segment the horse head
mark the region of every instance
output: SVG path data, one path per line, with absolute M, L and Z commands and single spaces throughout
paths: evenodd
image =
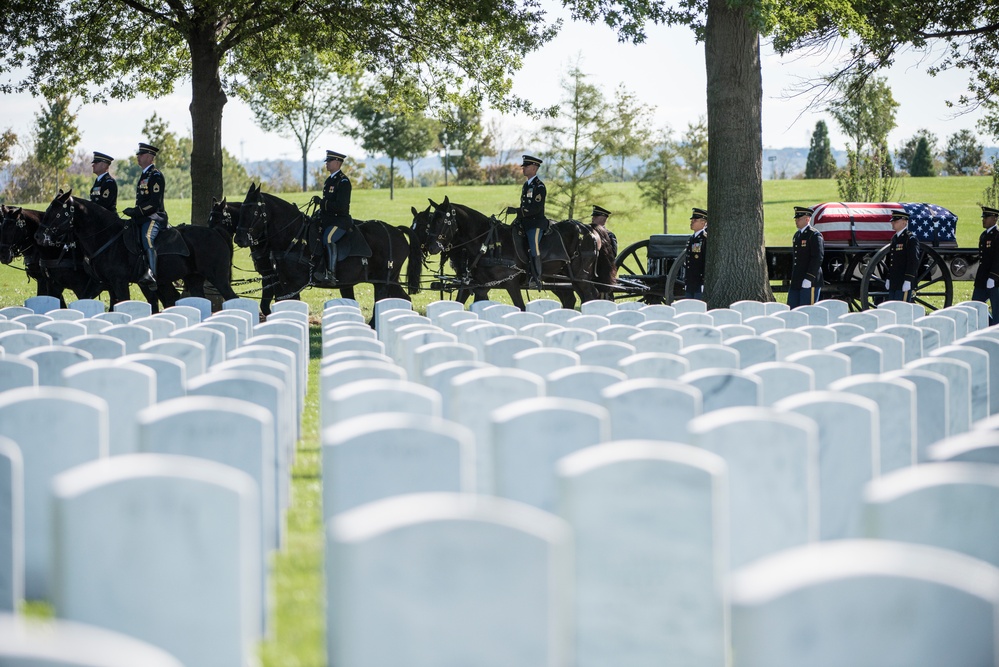
M 426 249 L 431 254 L 438 254 L 447 250 L 452 244 L 458 229 L 458 223 L 456 211 L 446 195 L 443 202 L 439 205 L 430 200 L 431 205 L 435 207 L 427 231 Z
M 34 238 L 38 244 L 46 246 L 57 246 L 63 244 L 66 238 L 72 233 L 76 204 L 72 197 L 72 189 L 66 192 L 60 190 L 45 211 Z
M 220 202 L 213 197 L 212 207 L 207 221 L 209 228 L 220 228 L 225 231 L 227 235 L 232 236 L 235 234 L 238 222 L 233 214 L 233 210 L 239 211 L 242 204 L 229 204 L 225 196 Z
M 251 183 L 250 187 L 240 209 L 239 220 L 235 230 L 234 241 L 241 247 L 249 247 L 262 243 L 265 239 L 267 220 L 267 207 L 261 196 L 261 186 Z
M 411 230 L 420 247 L 422 256 L 428 253 L 429 230 L 433 214 L 433 207 L 437 205 L 432 203 L 423 211 L 418 211 L 415 207 L 411 207 L 411 211 L 413 215 L 413 221 L 411 225 Z
M 2 213 L 2 220 L 0 220 L 0 263 L 7 265 L 16 257 L 22 254 L 32 242 L 31 236 L 21 207 L 8 207 L 0 204 L 0 213 Z

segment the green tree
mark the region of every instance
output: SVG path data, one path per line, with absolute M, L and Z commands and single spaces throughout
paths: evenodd
M 446 172 L 453 173 L 461 181 L 463 174 L 467 179 L 470 174 L 481 172 L 480 161 L 495 154 L 491 136 L 487 134 L 482 124 L 481 110 L 477 108 L 468 108 L 464 106 L 459 106 L 442 119 L 437 134 L 437 147 L 443 151 L 461 151 L 461 155 L 441 155 L 441 163 Z
M 948 139 L 948 143 L 943 155 L 948 173 L 952 175 L 968 175 L 976 173 L 980 170 L 983 157 L 983 148 L 975 135 L 969 130 L 965 129 L 951 135 Z
M 668 216 L 670 210 L 686 203 L 687 197 L 693 186 L 693 177 L 682 162 L 678 144 L 672 137 L 672 132 L 667 128 L 662 134 L 658 142 L 654 145 L 650 159 L 646 161 L 638 176 L 638 185 L 642 199 L 652 205 L 660 208 L 662 212 L 663 233 L 669 233 Z
M 193 143 L 191 178 L 193 182 L 192 219 L 199 223 L 207 218 L 213 197 L 221 197 L 223 188 L 222 113 L 230 95 L 239 93 L 241 82 L 298 54 L 288 43 L 338 53 L 343 62 L 353 62 L 391 82 L 409 75 L 421 77 L 432 97 L 448 104 L 469 98 L 487 99 L 498 110 L 531 110 L 530 103 L 511 95 L 512 74 L 522 66 L 522 54 L 535 50 L 553 36 L 558 28 L 538 20 L 539 10 L 531 3 L 497 2 L 493 0 L 403 0 L 387 3 L 320 2 L 316 0 L 201 0 L 154 2 L 147 0 L 77 0 L 65 3 L 32 3 L 25 0 L 7 0 L 4 17 L 19 29 L 0 31 L 0 71 L 24 73 L 15 80 L 3 80 L 4 90 L 93 91 L 95 97 L 131 98 L 136 95 L 160 96 L 171 92 L 178 82 L 190 78 Z M 96 68 L 93 54 L 104 54 Z
M 351 74 L 339 75 L 338 71 L 350 71 L 350 65 L 339 61 L 330 53 L 303 48 L 298 51 L 297 56 L 276 68 L 265 69 L 254 78 L 251 85 L 245 85 L 243 94 L 262 129 L 295 139 L 299 147 L 302 161 L 301 188 L 305 192 L 309 187 L 308 154 L 318 138 L 324 133 L 335 128 L 345 131 L 352 101 L 356 94 L 357 78 Z
M 396 106 L 380 91 L 375 90 L 353 102 L 351 113 L 357 125 L 350 131 L 351 136 L 360 141 L 364 150 L 371 154 L 383 153 L 390 158 L 389 175 L 387 179 L 378 178 L 388 183 L 390 190 L 390 199 L 394 197 L 394 190 L 396 182 L 395 165 L 396 160 L 409 160 L 415 155 L 425 155 L 433 143 L 432 126 L 422 114 L 411 112 Z
M 190 146 L 187 146 L 187 152 L 181 149 L 181 140 L 175 132 L 171 131 L 167 122 L 155 112 L 152 116 L 145 121 L 142 132 L 143 141 L 157 147 L 159 151 L 156 156 L 155 161 L 158 169 L 181 169 L 189 172 L 190 166 Z
M 0 135 L 0 169 L 5 168 L 11 161 L 13 157 L 13 150 L 17 143 L 19 137 L 9 128 Z
M 622 83 L 618 87 L 614 100 L 608 107 L 607 120 L 599 141 L 604 145 L 607 155 L 614 157 L 617 168 L 616 178 L 621 181 L 626 181 L 625 162 L 627 158 L 645 154 L 652 135 L 650 124 L 652 108 L 640 102 L 636 96 Z
M 854 140 L 854 150 L 859 154 L 865 154 L 869 148 L 880 149 L 881 144 L 886 142 L 888 134 L 896 125 L 896 110 L 899 105 L 895 100 L 885 78 L 855 76 L 855 77 L 840 80 L 835 85 L 838 95 L 828 106 L 829 111 L 845 133 Z
M 826 179 L 834 177 L 836 173 L 836 163 L 832 153 L 827 125 L 824 120 L 820 120 L 816 124 L 812 137 L 806 163 L 805 179 Z
M 898 187 L 898 180 L 890 169 L 891 158 L 886 149 L 878 148 L 867 153 L 859 154 L 852 149 L 847 149 L 847 165 L 837 173 L 837 184 L 840 200 L 848 202 L 882 202 L 895 200 Z
M 708 167 L 708 131 L 706 118 L 701 116 L 696 123 L 688 123 L 687 130 L 681 140 L 677 145 L 677 149 L 686 169 L 695 180 L 707 175 Z
M 548 147 L 548 159 L 544 165 L 548 183 L 548 214 L 572 219 L 587 201 L 592 201 L 596 189 L 603 176 L 601 160 L 607 153 L 600 139 L 605 135 L 605 121 L 606 105 L 599 87 L 589 83 L 578 62 L 561 78 L 562 95 L 559 120 L 545 124 L 541 131 L 542 140 Z
M 911 170 L 917 147 L 921 139 L 925 139 L 927 144 L 927 151 L 929 156 L 931 167 L 937 152 L 937 146 L 938 138 L 934 133 L 925 128 L 918 130 L 918 131 L 896 150 L 896 161 L 900 169 L 907 171 L 913 176 Z
M 48 171 L 52 194 L 59 189 L 60 180 L 70 165 L 76 147 L 80 140 L 80 134 L 76 124 L 76 113 L 71 108 L 71 98 L 67 96 L 59 96 L 46 100 L 41 111 L 35 115 L 34 144 L 34 158 L 43 169 Z
M 930 177 L 935 176 L 935 172 L 933 164 L 933 159 L 928 139 L 924 135 L 918 139 L 909 167 L 909 172 L 912 177 Z

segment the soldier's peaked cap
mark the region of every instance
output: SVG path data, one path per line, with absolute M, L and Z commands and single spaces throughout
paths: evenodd
M 706 209 L 694 207 L 692 210 L 691 218 L 696 219 L 707 219 L 708 215 L 708 211 Z
M 521 166 L 525 166 L 533 164 L 541 166 L 542 160 L 533 156 L 524 154 L 523 157 L 523 161 Z
M 114 158 L 106 154 L 100 152 L 94 151 L 92 163 L 105 163 L 109 164 L 113 162 Z
M 155 157 L 159 153 L 159 148 L 153 146 L 146 143 L 140 143 L 136 155 L 149 154 Z
M 814 213 L 813 209 L 809 207 L 795 206 L 794 211 L 796 217 L 800 215 L 806 215 L 810 216 Z
M 337 151 L 327 150 L 326 155 L 325 161 L 336 160 L 343 161 L 346 157 L 346 155 Z
M 982 206 L 982 216 L 990 215 L 994 215 L 999 216 L 999 209 L 991 207 Z
M 597 205 L 593 205 L 592 212 L 591 216 L 610 216 L 612 212 L 602 207 Z
M 905 210 L 899 209 L 892 209 L 891 212 L 892 219 L 903 219 L 908 220 L 910 216 Z

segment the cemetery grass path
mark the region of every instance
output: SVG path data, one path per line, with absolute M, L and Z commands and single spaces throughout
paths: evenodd
M 310 355 L 307 393 L 303 421 L 303 436 L 297 445 L 297 454 L 292 471 L 292 499 L 287 514 L 287 535 L 285 548 L 272 559 L 270 584 L 272 593 L 271 635 L 261 648 L 261 661 L 264 667 L 322 667 L 326 665 L 325 648 L 325 620 L 323 561 L 324 548 L 321 515 L 321 456 L 318 382 L 321 351 L 321 332 L 318 323 L 310 325 Z

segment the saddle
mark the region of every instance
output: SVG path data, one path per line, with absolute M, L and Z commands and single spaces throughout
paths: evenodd
M 355 221 L 354 225 L 343 238 L 336 242 L 336 251 L 337 263 L 351 257 L 370 258 L 373 253 L 360 227 L 369 221 Z M 322 239 L 322 224 L 314 217 L 310 222 L 308 233 L 308 246 L 315 265 L 325 265 L 326 261 L 325 245 Z
M 167 226 L 159 232 L 154 241 L 154 248 L 159 256 L 168 255 L 189 256 L 190 252 L 178 228 Z M 130 254 L 145 257 L 141 236 L 141 224 L 130 224 L 124 236 L 125 245 Z
M 568 262 L 570 258 L 561 234 L 553 232 L 556 225 L 562 223 L 550 222 L 539 240 L 539 254 L 543 263 L 555 261 Z M 521 242 L 513 244 L 519 261 L 525 262 L 529 260 L 527 249 L 527 236 L 519 218 L 512 223 L 513 233 Z M 580 224 L 576 221 L 565 221 Z

